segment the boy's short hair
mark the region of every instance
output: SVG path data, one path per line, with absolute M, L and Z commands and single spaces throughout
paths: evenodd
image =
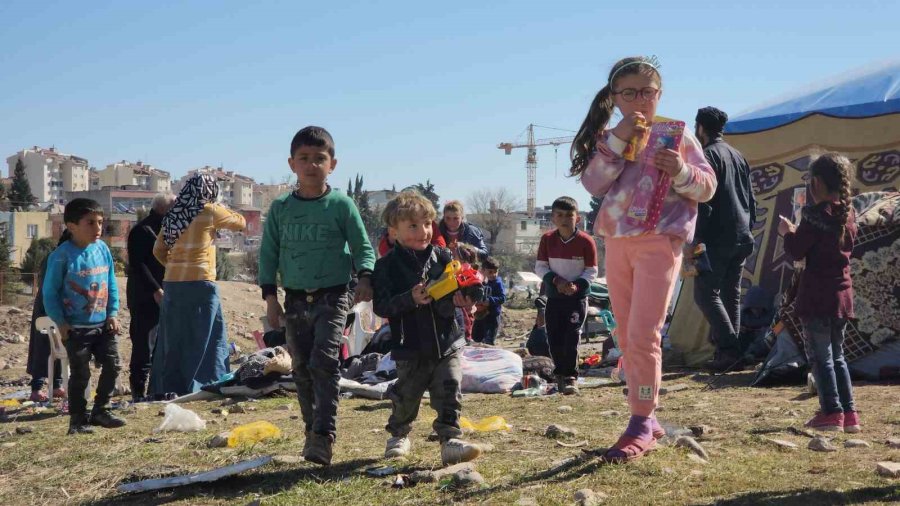
M 75 198 L 67 203 L 64 209 L 64 222 L 77 224 L 85 216 L 92 214 L 103 214 L 103 208 L 97 201 L 85 198 Z
M 481 261 L 481 267 L 486 270 L 499 270 L 500 264 L 495 258 L 491 256 L 486 256 Z
M 567 211 L 578 211 L 578 203 L 573 197 L 563 196 L 556 199 L 552 204 L 551 208 L 551 212 L 556 210 Z
M 443 213 L 449 212 L 456 212 L 463 216 L 464 216 L 464 207 L 462 202 L 458 200 L 451 200 L 446 202 L 443 208 Z
M 478 250 L 474 247 L 466 243 L 458 243 L 457 246 L 460 261 L 472 264 L 473 268 L 479 268 L 475 266 L 479 259 Z
M 393 227 L 403 220 L 420 219 L 430 221 L 434 221 L 436 217 L 436 212 L 431 201 L 420 194 L 416 192 L 408 191 L 404 191 L 388 202 L 382 213 L 382 221 L 389 227 Z
M 334 141 L 331 135 L 326 129 L 316 126 L 307 126 L 297 132 L 292 140 L 290 148 L 290 156 L 293 157 L 298 149 L 303 146 L 325 147 L 331 157 L 335 157 L 335 146 Z

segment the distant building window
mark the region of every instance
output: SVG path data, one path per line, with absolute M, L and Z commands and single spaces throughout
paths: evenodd
M 38 225 L 36 224 L 28 224 L 27 227 L 26 237 L 29 239 L 33 239 L 33 238 L 37 237 L 38 231 Z
M 522 231 L 526 231 L 527 229 L 527 221 L 523 220 L 520 224 L 520 228 Z

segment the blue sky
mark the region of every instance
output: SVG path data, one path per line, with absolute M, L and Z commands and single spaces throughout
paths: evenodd
M 4 158 L 25 147 L 55 145 L 59 150 L 88 158 L 98 169 L 120 159 L 142 160 L 179 176 L 192 167 L 218 164 L 266 183 L 290 175 L 286 160 L 292 135 L 308 123 L 327 127 L 336 139 L 339 163 L 332 182 L 341 188 L 356 172 L 364 175 L 367 189 L 401 187 L 430 178 L 443 198 L 465 198 L 475 189 L 505 186 L 525 200 L 524 150 L 506 156 L 495 145 L 516 138 L 529 123 L 576 130 L 612 64 L 622 56 L 655 53 L 661 61 L 665 89 L 659 113 L 691 122 L 698 107 L 714 104 L 733 115 L 798 87 L 876 61 L 898 56 L 895 19 L 900 18 L 900 3 L 895 1 L 743 2 L 545 2 L 513 1 L 437 3 L 425 2 L 158 2 L 146 8 L 131 2 L 31 2 L 4 0 L 0 7 L 0 153 Z M 566 177 L 569 148 L 539 150 L 538 203 L 544 204 L 565 193 L 587 203 L 588 195 L 576 181 Z M 538 131 L 539 136 L 554 137 L 560 132 Z

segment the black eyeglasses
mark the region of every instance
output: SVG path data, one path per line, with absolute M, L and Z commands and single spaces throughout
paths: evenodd
M 658 95 L 660 91 L 658 88 L 650 87 L 646 87 L 639 90 L 634 88 L 627 88 L 616 92 L 612 92 L 613 95 L 621 95 L 626 102 L 632 102 L 640 95 L 644 100 L 649 101 L 654 100 Z

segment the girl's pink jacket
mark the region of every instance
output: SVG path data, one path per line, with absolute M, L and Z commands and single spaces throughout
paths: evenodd
M 683 170 L 672 178 L 672 184 L 664 201 L 659 222 L 653 231 L 649 232 L 639 226 L 628 224 L 624 218 L 629 207 L 642 170 L 640 158 L 633 162 L 626 161 L 610 147 L 608 140 L 611 133 L 607 130 L 596 143 L 596 150 L 581 177 L 581 181 L 586 190 L 596 197 L 604 197 L 594 225 L 594 234 L 609 238 L 630 237 L 651 233 L 675 236 L 687 242 L 692 241 L 696 222 L 698 203 L 710 200 L 715 192 L 717 184 L 716 175 L 704 156 L 701 145 L 694 135 L 686 130 L 679 151 L 684 162 Z

